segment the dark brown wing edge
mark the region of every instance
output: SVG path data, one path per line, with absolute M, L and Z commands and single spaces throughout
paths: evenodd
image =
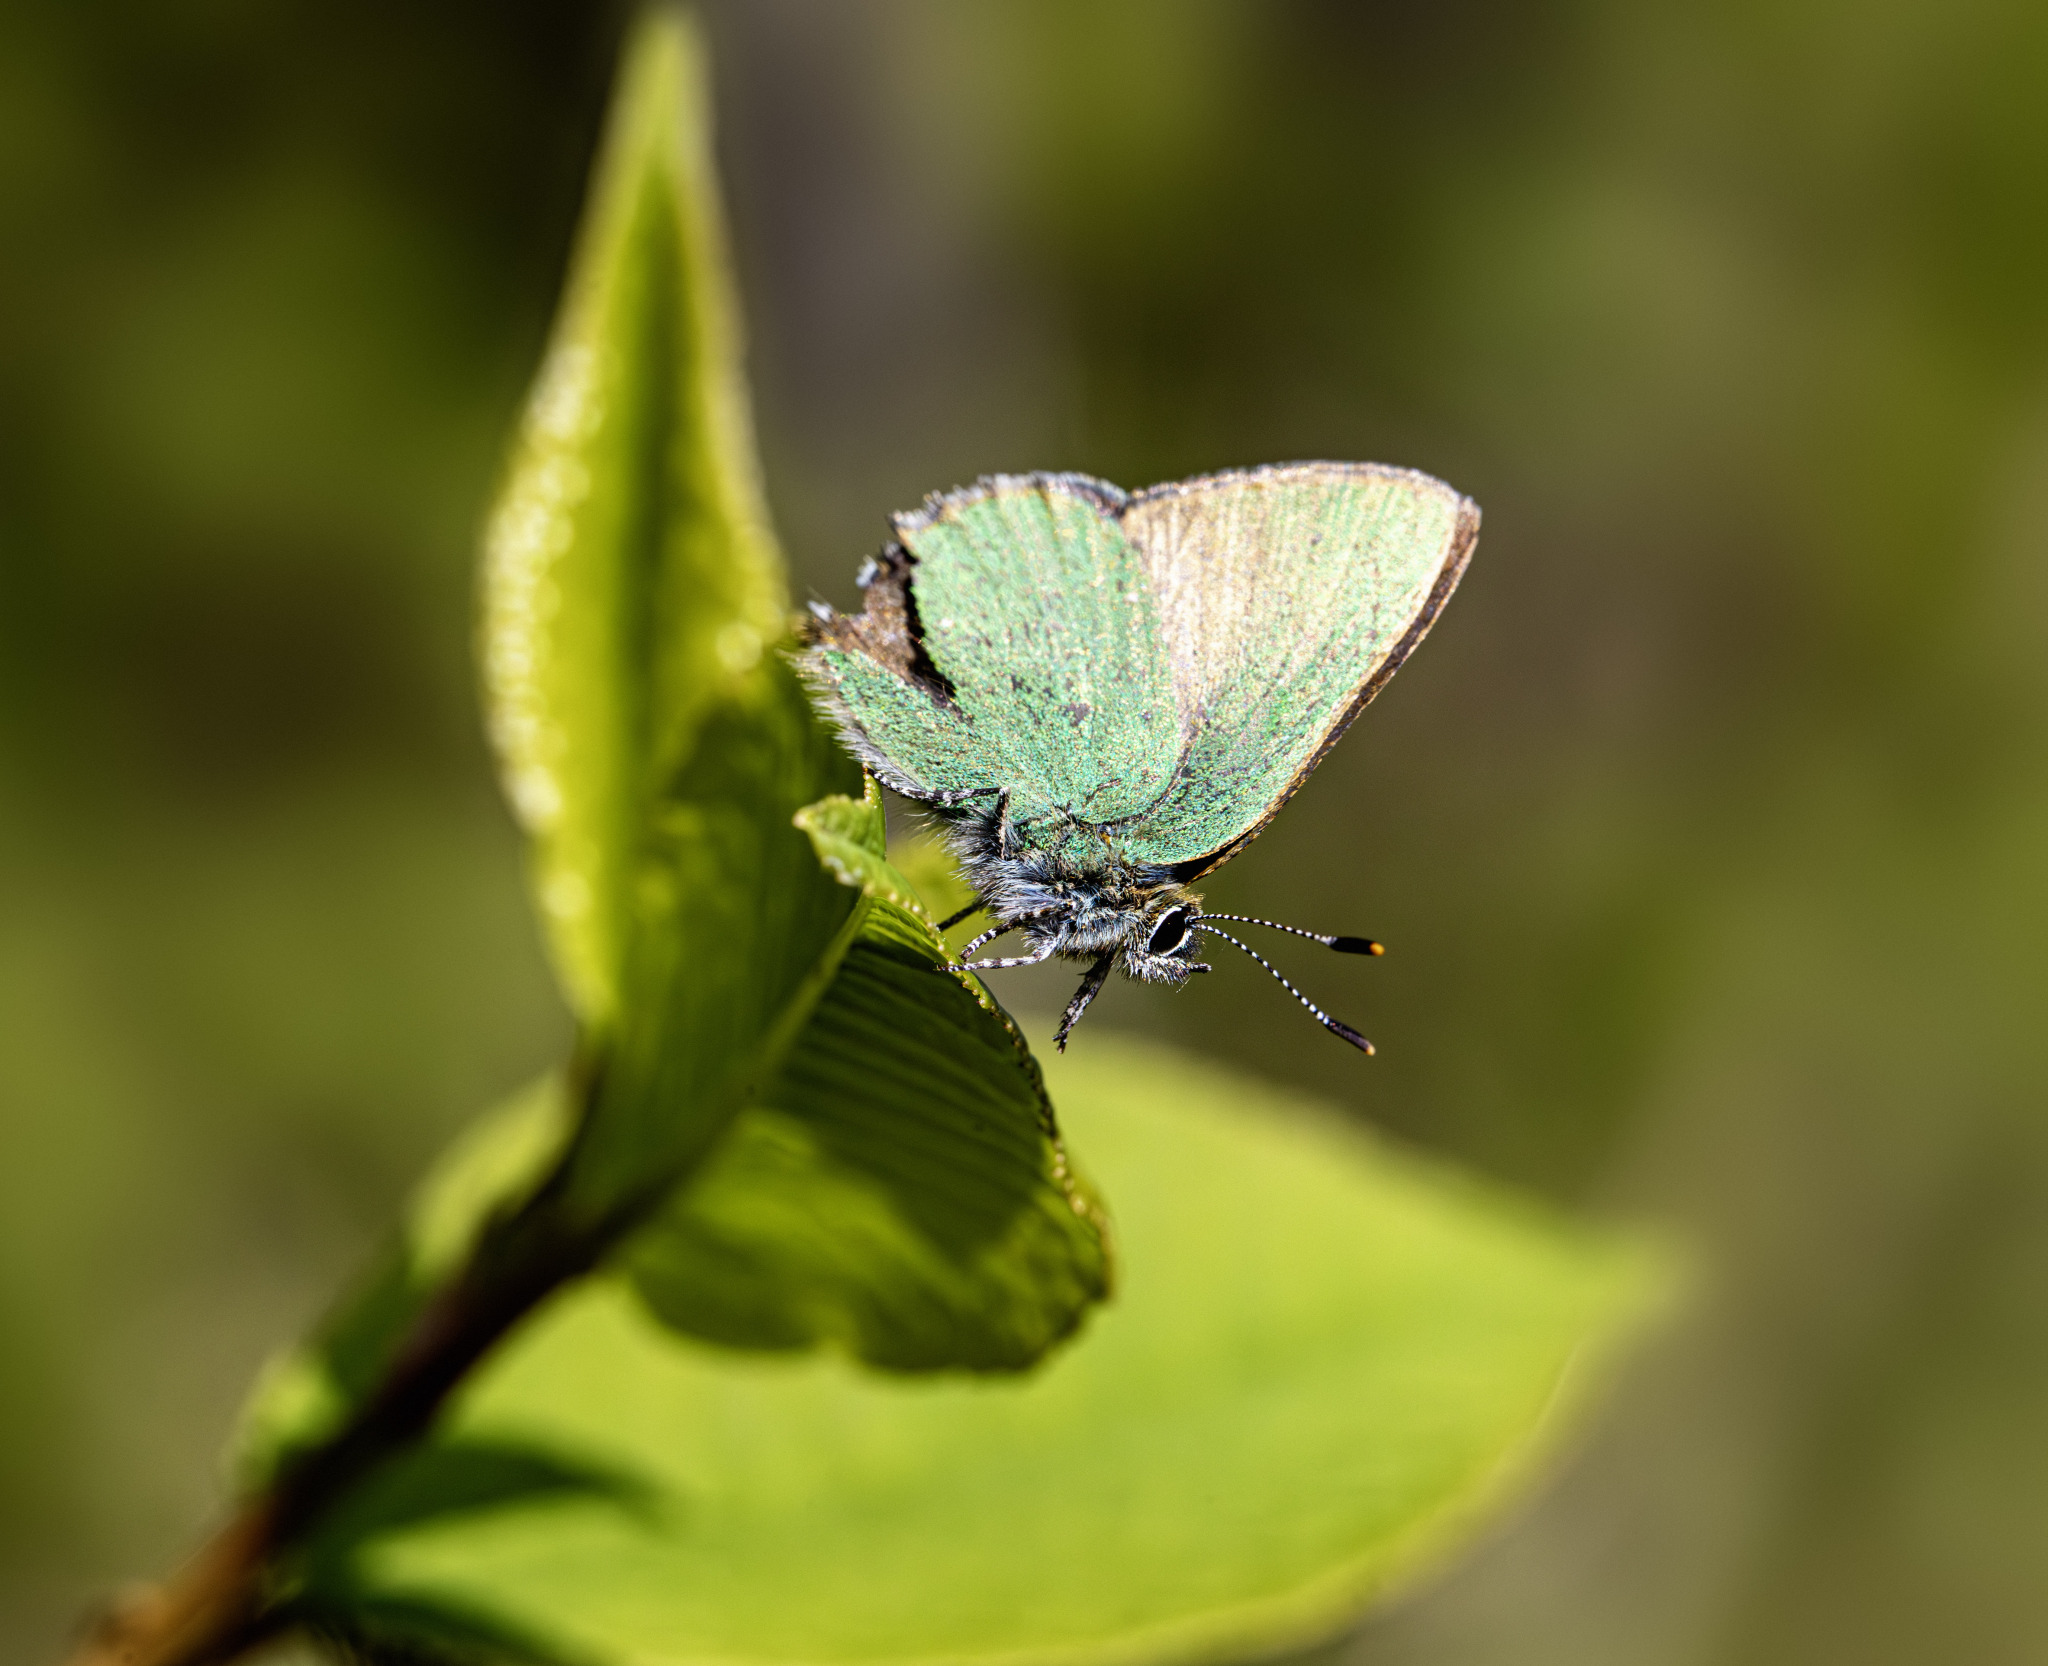
M 1259 835 L 1320 764 L 1356 718 L 1397 671 L 1427 633 L 1461 579 L 1476 545 L 1481 519 L 1480 507 L 1469 499 L 1461 499 L 1449 553 L 1421 610 L 1380 666 L 1359 689 L 1343 713 L 1258 821 L 1216 852 L 1175 865 L 1170 872 L 1181 883 L 1189 883 L 1228 861 Z
M 858 654 L 923 693 L 940 706 L 957 710 L 953 685 L 930 659 L 911 581 L 916 559 L 900 544 L 889 544 L 864 569 L 861 577 L 864 611 L 849 615 L 827 610 L 799 621 L 799 641 L 804 648 L 831 647 L 850 654 Z
M 1087 498 L 1113 520 L 1129 501 L 1129 494 L 1113 484 L 1081 473 L 1042 471 L 1023 474 L 981 476 L 968 486 L 928 494 L 918 509 L 889 516 L 895 537 L 864 566 L 858 581 L 863 594 L 863 610 L 849 615 L 815 602 L 795 622 L 796 651 L 789 656 L 820 714 L 837 730 L 848 749 L 890 789 L 920 802 L 941 806 L 960 802 L 960 795 L 936 791 L 911 780 L 869 736 L 845 700 L 818 650 L 828 647 L 861 656 L 932 700 L 941 711 L 960 716 L 956 690 L 929 652 L 913 584 L 917 559 L 904 540 L 955 510 L 1003 493 L 1054 488 Z
M 917 558 L 902 540 L 964 506 L 1009 492 L 1056 488 L 1091 500 L 1107 518 L 1116 519 L 1130 498 L 1112 483 L 1078 473 L 1042 473 L 984 476 L 965 487 L 929 494 L 919 509 L 890 516 L 897 536 L 864 566 L 859 582 L 865 599 L 861 613 L 843 614 L 819 604 L 796 627 L 801 648 L 829 647 L 863 655 L 882 669 L 923 692 L 941 706 L 957 712 L 956 690 L 931 658 L 913 586 Z

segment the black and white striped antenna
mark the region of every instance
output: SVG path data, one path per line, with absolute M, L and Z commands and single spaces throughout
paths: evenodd
M 1375 956 L 1384 954 L 1384 946 L 1374 940 L 1361 937 L 1318 933 L 1278 922 L 1255 917 L 1203 912 L 1196 919 L 1214 919 L 1259 925 L 1308 939 L 1341 953 Z
M 1277 968 L 1240 939 L 1207 923 L 1216 918 L 1238 919 L 1234 916 L 1201 915 L 1193 923 L 1196 928 L 1231 943 L 1267 970 L 1271 976 L 1293 995 L 1323 1027 L 1368 1055 L 1375 1051 L 1371 1042 L 1358 1032 L 1325 1012 L 1290 982 Z M 1364 942 L 1368 939 L 1319 939 L 1335 947 L 1337 942 Z M 1375 944 L 1371 949 L 1343 951 L 1373 953 L 1380 952 Z M 1299 935 L 1315 937 L 1319 935 L 1303 931 Z M 1272 922 L 1257 921 L 1248 923 L 1272 924 Z M 1290 931 L 1298 928 L 1278 927 Z

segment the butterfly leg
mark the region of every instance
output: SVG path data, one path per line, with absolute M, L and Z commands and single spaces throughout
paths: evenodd
M 960 954 L 960 963 L 963 964 L 983 946 L 1009 929 L 1007 923 L 999 922 L 997 926 L 988 929 L 978 935 L 965 945 Z
M 966 961 L 959 962 L 962 968 L 973 970 L 1002 969 L 1038 964 L 1052 956 L 1057 946 L 1057 939 L 1025 956 Z
M 963 966 L 986 966 L 1034 964 L 1048 956 L 1053 950 L 1049 948 L 1032 956 L 1003 961 L 973 962 L 969 958 L 988 942 L 1032 920 L 1045 918 L 1052 910 L 1046 910 L 1022 915 L 998 923 L 975 937 L 962 948 L 957 963 Z M 955 916 L 955 922 L 965 915 Z
M 1092 964 L 1073 998 L 1069 1002 L 1056 1033 L 1055 1044 L 1057 1051 L 1064 1052 L 1068 1035 L 1105 983 L 1116 958 L 1114 952 L 1101 956 Z
M 1050 946 L 1045 949 L 1034 949 L 1030 955 L 1004 955 L 992 961 L 961 961 L 962 971 L 997 971 L 1013 965 L 1038 965 L 1038 961 L 1048 961 L 1054 957 Z

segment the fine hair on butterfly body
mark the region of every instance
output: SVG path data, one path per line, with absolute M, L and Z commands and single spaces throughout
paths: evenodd
M 1478 533 L 1478 508 L 1430 476 L 1374 464 L 1302 463 L 1233 471 L 1130 493 L 1073 473 L 989 477 L 893 519 L 896 540 L 860 572 L 864 611 L 846 616 L 814 602 L 797 662 L 820 709 L 878 780 L 929 809 L 944 829 L 978 902 L 994 921 L 960 956 L 964 966 L 981 971 L 1068 957 L 1089 968 L 1059 1027 L 1059 1047 L 1112 971 L 1176 987 L 1207 967 L 1196 958 L 1202 940 L 1219 936 L 1261 964 L 1331 1032 L 1370 1053 L 1364 1037 L 1324 1013 L 1249 946 L 1211 922 L 1245 917 L 1206 914 L 1191 884 L 1241 850 L 1277 812 L 1425 633 L 1460 577 Z M 1376 943 L 1277 926 L 1345 953 L 1379 953 Z M 975 960 L 977 950 L 1014 930 L 1026 952 Z

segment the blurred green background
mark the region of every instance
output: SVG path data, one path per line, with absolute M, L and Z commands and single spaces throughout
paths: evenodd
M 1248 964 L 1167 996 L 1120 986 L 1088 1019 L 1170 1037 L 1320 1092 L 1414 1141 L 1593 1211 L 1672 1224 L 1701 1246 L 1701 1292 L 1544 1498 L 1338 1651 L 1347 1666 L 2008 1661 L 2048 1659 L 2048 87 L 2048 10 L 2022 0 L 1818 0 L 1656 7 L 1602 0 L 724 0 L 707 8 L 772 495 L 800 582 L 843 605 L 887 511 L 988 470 L 1075 466 L 1128 484 L 1304 455 L 1379 458 L 1441 473 L 1486 507 L 1480 556 L 1438 632 L 1274 828 L 1208 888 L 1211 904 L 1386 938 L 1384 962 L 1281 958 L 1382 1049 L 1370 1064 L 1325 1038 Z M 252 1370 L 331 1295 L 447 1134 L 565 1044 L 478 727 L 469 654 L 473 534 L 548 317 L 624 11 L 615 5 L 4 1 L 0 56 L 0 1655 L 50 1657 L 88 1600 L 186 1548 L 219 1500 L 215 1457 Z M 1022 975 L 1019 1005 L 1055 1006 L 1072 977 Z

